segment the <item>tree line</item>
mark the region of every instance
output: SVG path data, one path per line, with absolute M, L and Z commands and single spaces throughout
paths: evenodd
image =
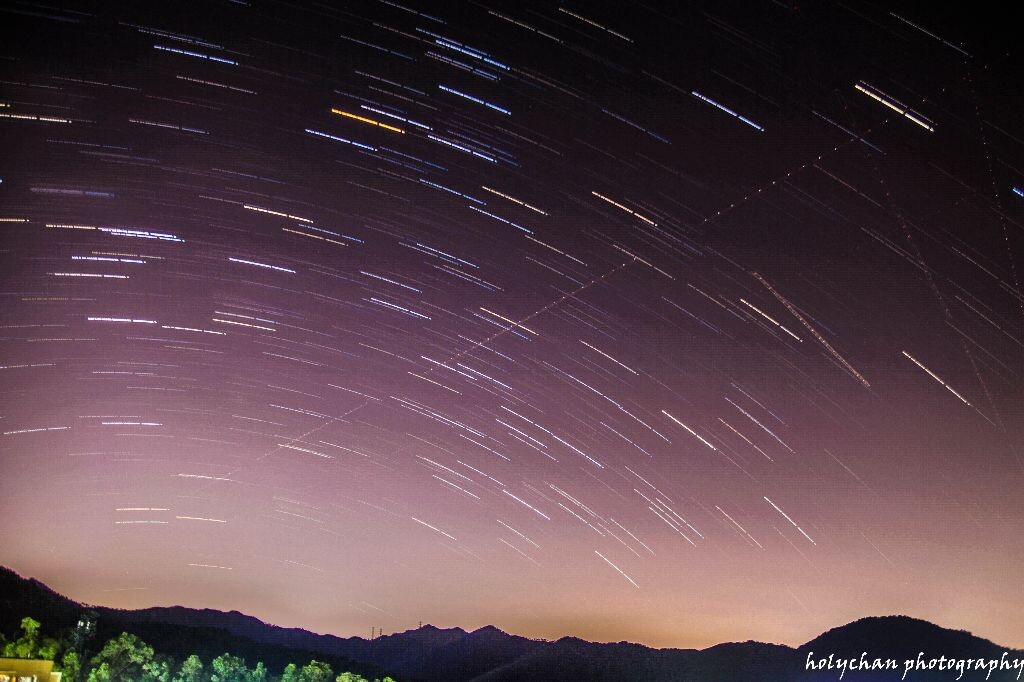
M 62 672 L 63 682 L 371 682 L 367 678 L 352 672 L 340 672 L 336 676 L 329 663 L 313 660 L 301 666 L 291 662 L 286 665 L 280 675 L 272 675 L 260 660 L 250 668 L 244 658 L 226 652 L 206 663 L 196 654 L 189 655 L 179 664 L 173 657 L 156 653 L 152 647 L 135 635 L 125 632 L 107 641 L 91 658 L 86 655 L 85 647 L 95 628 L 95 618 L 86 614 L 77 626 L 59 640 L 42 634 L 40 622 L 30 617 L 21 619 L 21 635 L 9 643 L 0 632 L 0 648 L 4 657 L 51 660 L 55 662 L 54 670 Z M 372 682 L 395 682 L 392 678 L 386 677 Z

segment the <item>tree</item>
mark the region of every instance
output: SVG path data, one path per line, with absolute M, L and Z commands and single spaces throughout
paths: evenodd
M 98 616 L 97 611 L 90 610 L 83 613 L 65 641 L 65 646 L 67 650 L 72 650 L 79 653 L 79 659 L 85 659 L 84 650 L 86 645 L 89 641 L 95 635 Z
M 58 642 L 52 638 L 39 636 L 40 622 L 30 617 L 24 617 L 21 622 L 22 636 L 13 642 L 6 643 L 3 648 L 3 656 L 8 657 L 53 660 L 56 656 L 58 648 Z
M 343 672 L 336 677 L 335 682 L 369 682 L 367 679 L 355 673 L 349 672 Z
M 247 682 L 267 682 L 268 674 L 266 669 L 262 661 L 259 661 L 253 669 L 248 672 Z
M 178 675 L 174 678 L 173 682 L 203 682 L 203 664 L 200 658 L 196 655 L 192 653 L 181 665 Z
M 297 666 L 293 663 L 289 663 L 284 669 L 280 682 L 298 682 L 298 677 Z
M 315 660 L 311 660 L 309 664 L 305 665 L 301 670 L 296 682 L 330 682 L 334 676 L 329 664 Z
M 78 682 L 81 671 L 81 664 L 78 653 L 73 650 L 69 650 L 64 653 L 61 661 L 60 668 L 62 675 L 62 680 L 69 682 Z
M 172 665 L 172 661 L 166 657 L 160 656 L 143 666 L 143 675 L 142 680 L 146 682 L 170 682 L 170 672 Z
M 226 653 L 212 660 L 211 666 L 212 672 L 210 678 L 211 682 L 248 682 L 249 675 L 249 671 L 243 658 Z
M 109 665 L 104 662 L 97 667 L 93 667 L 90 671 L 86 682 L 110 682 L 114 679 L 111 675 Z
M 38 646 L 38 633 L 41 623 L 30 617 L 26 617 L 22 619 L 20 626 L 22 631 L 22 636 L 12 642 L 7 643 L 4 648 L 4 656 L 23 658 L 35 658 L 34 654 Z
M 88 682 L 168 682 L 170 675 L 170 666 L 167 660 L 155 656 L 152 648 L 133 634 L 124 632 L 118 637 L 108 641 L 100 652 L 92 660 L 92 668 L 89 673 Z

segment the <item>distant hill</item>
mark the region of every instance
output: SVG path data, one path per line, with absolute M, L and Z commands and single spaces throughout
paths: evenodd
M 1024 650 L 1009 650 L 964 631 L 949 630 L 925 621 L 902 616 L 868 617 L 828 631 L 797 648 L 754 642 L 720 644 L 706 649 L 656 649 L 632 643 L 593 643 L 570 637 L 551 642 L 514 636 L 491 626 L 468 632 L 459 628 L 444 629 L 428 626 L 371 640 L 320 635 L 301 629 L 276 627 L 241 613 L 191 609 L 175 606 L 130 611 L 97 607 L 99 642 L 125 631 L 135 633 L 159 651 L 179 658 L 194 652 L 206 660 L 227 651 L 253 662 L 260 660 L 276 671 L 287 662 L 303 663 L 314 657 L 331 663 L 335 670 L 350 670 L 368 676 L 389 674 L 404 682 L 611 682 L 632 681 L 671 682 L 745 682 L 749 681 L 800 682 L 839 680 L 839 670 L 805 670 L 806 658 L 858 658 L 866 651 L 869 658 L 894 658 L 900 666 L 896 671 L 846 671 L 842 682 L 901 680 L 904 661 L 924 652 L 926 661 L 939 657 L 999 659 L 1005 650 L 1008 660 L 1024 659 Z M 24 615 L 35 617 L 50 631 L 71 627 L 86 607 L 60 595 L 38 581 L 21 577 L 9 569 L 0 568 L 0 631 L 12 635 Z M 959 671 L 910 671 L 905 680 L 957 680 Z M 1017 680 L 1017 670 L 994 671 L 989 681 Z M 965 673 L 961 680 L 985 680 L 986 671 Z
M 294 645 L 278 643 L 266 638 L 261 640 L 238 633 L 238 623 L 249 621 L 268 631 L 283 630 L 236 612 L 226 613 L 209 610 L 193 610 L 180 607 L 129 611 L 83 605 L 66 598 L 35 579 L 27 579 L 4 567 L 0 567 L 0 631 L 10 639 L 18 632 L 22 617 L 30 616 L 41 622 L 45 632 L 54 634 L 74 627 L 83 611 L 92 610 L 98 614 L 96 638 L 93 643 L 94 648 L 125 631 L 135 634 L 152 646 L 157 653 L 171 655 L 179 661 L 194 653 L 207 662 L 226 652 L 243 657 L 251 666 L 260 660 L 276 675 L 287 663 L 306 664 L 313 658 L 329 663 L 334 670 L 356 672 L 370 679 L 387 674 L 381 668 L 365 660 L 357 661 L 326 648 L 311 649 L 303 646 L 298 639 Z M 167 611 L 178 617 L 164 620 L 148 617 L 158 611 Z

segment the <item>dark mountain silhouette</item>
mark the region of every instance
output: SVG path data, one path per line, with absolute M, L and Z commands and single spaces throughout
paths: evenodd
M 703 649 L 656 649 L 633 643 L 593 643 L 569 636 L 552 642 L 510 635 L 490 625 L 471 632 L 459 628 L 441 629 L 430 625 L 370 640 L 321 635 L 297 628 L 280 628 L 241 613 L 179 607 L 160 607 L 131 611 L 81 605 L 60 595 L 36 580 L 23 578 L 8 569 L 0 568 L 0 631 L 12 636 L 24 615 L 38 619 L 50 633 L 73 626 L 88 607 L 98 613 L 98 642 L 126 631 L 139 635 L 159 652 L 181 658 L 192 652 L 207 660 L 227 651 L 252 661 L 262 660 L 272 669 L 280 669 L 285 662 L 305 662 L 314 657 L 329 662 L 337 670 L 349 670 L 369 676 L 389 674 L 404 682 L 616 682 L 623 681 L 680 682 L 746 681 L 797 682 L 839 680 L 840 670 L 806 670 L 807 659 L 859 659 L 865 651 L 869 660 L 893 658 L 899 669 L 886 671 L 846 671 L 842 682 L 901 680 L 905 661 L 924 651 L 924 663 L 941 656 L 963 659 L 1006 660 L 1024 659 L 1024 650 L 1009 650 L 964 631 L 949 630 L 925 621 L 902 616 L 868 617 L 828 631 L 797 648 L 756 642 L 726 643 Z M 960 673 L 955 670 L 911 670 L 905 680 L 956 680 Z M 1017 669 L 993 671 L 989 681 L 1017 680 Z M 985 680 L 988 670 L 966 672 L 961 680 Z
M 83 613 L 92 610 L 98 615 L 96 633 L 90 653 L 94 655 L 102 643 L 126 631 L 139 636 L 159 653 L 172 656 L 180 661 L 194 652 L 207 662 L 226 652 L 243 657 L 251 664 L 261 660 L 271 671 L 278 672 L 288 663 L 304 664 L 314 658 L 329 663 L 334 670 L 356 672 L 368 678 L 383 677 L 385 672 L 365 659 L 353 660 L 326 647 L 314 649 L 304 646 L 297 640 L 291 645 L 266 640 L 262 641 L 234 632 L 234 626 L 244 623 L 254 629 L 283 630 L 236 612 L 226 613 L 209 610 L 193 610 L 179 607 L 130 611 L 83 605 L 66 598 L 35 579 L 27 579 L 4 567 L 0 567 L 0 632 L 12 639 L 18 631 L 22 617 L 29 616 L 41 622 L 46 633 L 55 634 L 74 627 Z M 162 620 L 151 616 L 160 611 L 172 612 L 173 618 Z
M 1004 651 L 1008 652 L 1008 659 L 1024 659 L 1024 650 L 1010 650 L 973 635 L 967 631 L 946 629 L 926 621 L 905 617 L 868 617 L 826 632 L 796 649 L 802 666 L 810 652 L 814 652 L 814 658 L 819 659 L 822 653 L 835 653 L 837 657 L 859 657 L 863 651 L 897 659 L 901 664 L 908 659 L 916 659 L 921 651 L 926 661 L 943 655 L 959 658 L 986 659 L 999 659 Z M 933 671 L 930 676 L 925 672 L 916 671 L 908 674 L 906 680 L 955 680 L 959 673 Z M 880 679 L 878 673 L 846 674 L 842 682 Z M 1017 680 L 1019 671 L 993 673 L 989 680 Z M 964 674 L 963 680 L 985 679 L 985 673 Z M 1024 680 L 1024 673 L 1019 679 Z

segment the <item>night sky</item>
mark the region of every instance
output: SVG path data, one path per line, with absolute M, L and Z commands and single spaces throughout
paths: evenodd
M 861 616 L 901 613 L 972 631 L 1007 646 L 1024 646 L 1021 600 L 1024 366 L 1024 140 L 1018 35 L 993 28 L 1012 19 L 974 4 L 951 11 L 739 0 L 660 7 L 638 3 L 397 3 L 390 0 L 319 3 L 211 0 L 203 3 L 45 4 L 6 1 L 0 9 L 0 323 L 0 562 L 83 602 L 129 608 L 173 604 L 243 611 L 272 623 L 343 635 L 434 626 L 496 626 L 516 634 L 686 647 L 749 639 L 795 644 Z

